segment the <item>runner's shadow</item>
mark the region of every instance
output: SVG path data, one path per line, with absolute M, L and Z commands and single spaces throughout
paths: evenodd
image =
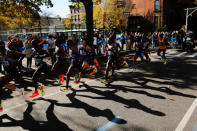
M 114 89 L 118 91 L 129 92 L 140 94 L 141 94 L 151 97 L 159 99 L 166 99 L 166 98 L 160 95 L 157 95 L 149 93 L 143 90 L 134 90 L 130 88 L 134 88 L 129 86 L 115 85 L 110 85 L 106 88 L 113 89 Z M 135 87 L 138 88 L 140 87 Z
M 56 116 L 55 116 L 53 111 L 54 109 L 54 103 L 51 103 L 51 104 L 48 108 L 46 112 L 47 118 L 48 121 L 37 121 L 32 117 L 30 113 L 32 112 L 33 108 L 34 102 L 28 102 L 28 106 L 24 114 L 23 120 L 16 120 L 13 118 L 12 118 L 6 114 L 1 116 L 0 119 L 0 127 L 14 127 L 21 126 L 23 129 L 32 131 L 47 130 L 52 130 L 65 131 L 63 130 L 69 131 L 73 131 L 67 125 L 58 120 Z M 6 119 L 7 119 L 11 121 L 12 122 L 4 122 L 1 120 Z
M 138 79 L 134 79 L 126 77 L 125 78 L 125 73 L 121 73 L 121 75 L 118 79 L 121 81 L 122 80 L 128 82 L 134 83 L 140 86 L 134 87 L 129 87 L 132 88 L 138 88 L 145 89 L 157 91 L 165 93 L 169 95 L 174 95 L 186 97 L 191 98 L 196 98 L 196 96 L 188 94 L 187 94 L 173 90 L 169 88 L 165 87 L 156 87 L 148 86 L 147 83 L 150 82 L 161 84 L 168 84 L 168 85 L 171 83 L 162 82 L 158 82 L 154 80 L 146 79 L 147 76 L 143 77 L 140 75 L 144 75 L 140 73 L 139 72 L 140 76 L 139 74 Z M 139 82 L 136 80 L 140 80 L 144 82 Z M 153 78 L 150 74 L 149 78 Z
M 165 116 L 165 114 L 159 111 L 153 110 L 141 104 L 138 100 L 134 99 L 130 99 L 130 100 L 123 98 L 115 94 L 117 92 L 116 90 L 112 91 L 102 91 L 98 90 L 93 87 L 88 86 L 87 84 L 83 83 L 83 85 L 87 90 L 87 92 L 91 92 L 99 95 L 103 97 L 95 97 L 84 95 L 76 95 L 79 96 L 86 97 L 94 99 L 99 99 L 112 100 L 116 102 L 124 104 L 126 108 L 135 108 L 151 114 L 153 115 L 160 116 Z
M 156 62 L 150 63 L 150 65 L 149 66 L 145 66 L 142 68 L 139 69 L 143 71 L 144 72 L 150 72 L 155 75 L 149 75 L 149 78 L 153 78 L 150 80 L 154 80 L 154 78 L 159 78 L 164 80 L 167 79 L 174 80 L 178 82 L 171 81 L 173 82 L 162 82 L 162 84 L 167 84 L 172 85 L 176 88 L 184 89 L 188 89 L 191 88 L 191 85 L 195 86 L 197 80 L 196 75 L 196 64 L 193 60 L 189 61 L 187 57 L 185 59 L 184 56 L 180 58 L 172 58 L 168 59 L 168 61 L 167 65 L 162 65 L 161 62 Z M 156 81 L 153 83 L 160 83 L 160 81 Z M 145 76 L 148 74 L 144 74 Z
M 116 117 L 110 109 L 107 109 L 101 110 L 86 103 L 79 100 L 80 99 L 75 98 L 76 94 L 76 91 L 73 91 L 73 93 L 67 94 L 67 96 L 72 103 L 55 103 L 56 106 L 67 107 L 75 108 L 84 109 L 88 115 L 90 115 L 92 117 L 98 117 L 102 116 L 106 118 L 110 121 L 114 120 Z M 118 124 L 124 124 L 128 123 L 124 120 L 122 118 L 119 122 L 118 120 Z M 54 101 L 53 100 L 42 98 L 41 98 L 37 100 L 42 100 L 50 102 Z
M 12 90 L 4 88 L 2 89 L 0 89 L 1 90 L 0 93 L 1 96 L 0 96 L 2 100 L 10 99 L 14 97 L 11 95 L 13 93 Z

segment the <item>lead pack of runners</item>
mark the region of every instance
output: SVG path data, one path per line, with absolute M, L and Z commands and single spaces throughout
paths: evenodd
M 24 89 L 17 88 L 9 83 L 14 80 L 24 86 L 21 87 L 26 87 L 30 86 L 36 88 L 29 97 L 33 98 L 40 95 L 43 96 L 45 95 L 45 89 L 44 82 L 40 80 L 42 72 L 43 73 L 48 76 L 56 78 L 59 84 L 63 85 L 65 86 L 60 88 L 61 91 L 69 91 L 71 78 L 72 76 L 74 84 L 80 84 L 81 80 L 84 75 L 88 76 L 92 78 L 100 73 L 105 73 L 103 80 L 100 81 L 108 86 L 113 80 L 115 71 L 121 68 L 125 68 L 132 67 L 131 72 L 136 72 L 137 66 L 141 63 L 147 63 L 151 62 L 150 53 L 150 47 L 158 47 L 158 56 L 161 57 L 161 61 L 167 64 L 167 60 L 165 54 L 166 52 L 168 35 L 164 33 L 155 34 L 150 34 L 132 33 L 129 35 L 122 33 L 121 37 L 117 37 L 115 31 L 111 31 L 111 32 L 108 36 L 100 35 L 94 35 L 97 36 L 96 43 L 98 44 L 95 46 L 88 45 L 87 40 L 85 32 L 81 39 L 77 39 L 76 35 L 73 35 L 71 39 L 67 39 L 69 38 L 63 34 L 59 35 L 55 34 L 49 34 L 48 39 L 44 40 L 36 34 L 32 34 L 32 38 L 27 37 L 24 43 L 20 40 L 18 36 L 9 36 L 8 38 L 9 42 L 7 43 L 0 41 L 0 69 L 1 73 L 0 82 L 0 111 L 3 111 L 3 107 L 1 103 L 3 94 L 3 88 L 7 88 L 13 90 L 20 91 L 24 96 Z M 122 51 L 125 47 L 127 42 L 128 49 L 135 52 L 132 59 L 133 63 L 129 63 Z M 32 84 L 28 85 L 23 78 L 27 72 L 33 71 L 31 78 L 31 83 Z M 27 60 L 27 69 L 23 65 L 23 61 L 26 56 Z M 102 72 L 101 67 L 102 64 L 106 64 L 105 72 Z M 36 60 L 35 61 L 35 69 L 32 69 L 32 59 Z M 141 62 L 137 62 L 139 57 L 140 59 Z M 60 71 L 60 66 L 63 71 Z

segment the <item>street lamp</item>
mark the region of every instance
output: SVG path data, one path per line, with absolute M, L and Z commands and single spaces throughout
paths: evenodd
M 197 7 L 193 7 L 195 8 L 188 8 L 184 10 L 188 11 L 186 13 L 186 33 L 188 30 L 188 19 L 191 15 L 192 16 L 193 13 L 197 11 Z M 189 13 L 190 10 L 193 11 Z

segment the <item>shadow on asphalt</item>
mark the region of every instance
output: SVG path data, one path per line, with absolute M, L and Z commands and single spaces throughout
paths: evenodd
M 27 102 L 28 104 L 28 106 L 26 110 L 23 114 L 24 114 L 23 117 L 24 117 L 23 120 L 16 120 L 8 115 L 6 114 L 0 116 L 0 127 L 15 127 L 19 126 L 26 130 L 33 131 L 38 131 L 43 130 L 41 131 L 47 130 L 51 130 L 56 131 L 54 130 L 61 131 L 73 131 L 73 130 L 69 128 L 66 124 L 58 120 L 58 119 L 55 115 L 53 111 L 54 111 L 54 104 L 56 103 L 51 102 L 51 103 L 46 112 L 46 116 L 48 121 L 37 121 L 32 117 L 30 113 L 32 112 L 33 108 L 34 102 Z M 12 122 L 3 122 L 3 119 L 7 119 L 8 120 Z
M 131 92 L 133 93 L 146 95 L 146 96 L 158 99 L 167 99 L 163 96 L 159 95 L 150 93 L 144 90 L 152 90 L 165 93 L 169 95 L 174 95 L 191 98 L 196 98 L 196 96 L 176 91 L 170 88 L 164 87 L 165 86 L 155 87 L 149 86 L 148 83 L 149 82 L 159 85 L 166 85 L 173 86 L 179 89 L 196 89 L 191 87 L 193 85 L 197 85 L 197 79 L 196 75 L 197 70 L 196 65 L 192 64 L 185 58 L 175 58 L 169 57 L 167 65 L 163 65 L 163 63 L 159 62 L 153 62 L 149 64 L 145 64 L 138 67 L 142 72 L 130 73 L 119 72 L 117 79 L 119 81 L 123 81 L 137 84 L 139 86 L 126 86 L 109 84 L 105 89 L 111 89 L 106 91 L 98 90 L 102 87 L 94 86 L 90 86 L 82 82 L 80 82 L 84 85 L 80 86 L 86 88 L 82 90 L 78 90 L 72 89 L 74 93 L 66 94 L 71 103 L 58 103 L 57 101 L 43 98 L 36 99 L 49 102 L 50 104 L 46 112 L 47 120 L 49 121 L 36 121 L 31 115 L 33 108 L 34 102 L 27 102 L 28 106 L 24 114 L 23 120 L 16 120 L 7 115 L 7 114 L 0 116 L 0 127 L 13 127 L 20 126 L 24 129 L 32 131 L 39 130 L 72 130 L 66 124 L 62 122 L 55 116 L 54 112 L 54 106 L 59 106 L 67 108 L 77 108 L 85 110 L 88 115 L 92 117 L 103 117 L 110 121 L 112 121 L 116 116 L 110 109 L 106 109 L 102 110 L 95 107 L 76 98 L 75 96 L 79 96 L 88 98 L 93 99 L 98 99 L 111 100 L 123 104 L 127 108 L 135 108 L 143 111 L 150 114 L 163 117 L 167 115 L 162 112 L 154 110 L 142 104 L 136 99 L 126 99 L 115 94 L 119 91 L 122 91 L 126 93 Z M 11 98 L 12 91 L 3 89 L 3 99 Z M 101 96 L 97 97 L 92 96 L 75 94 L 78 92 L 89 92 L 94 93 Z M 102 67 L 102 71 L 99 76 L 104 76 L 105 62 L 100 62 Z M 46 81 L 43 83 L 53 85 L 55 81 Z M 128 121 L 122 120 L 117 124 L 126 124 Z M 3 122 L 3 119 L 7 119 L 12 122 Z M 132 62 L 131 58 L 127 60 L 130 65 Z M 135 87 L 139 90 L 134 90 Z M 52 78 L 46 78 L 49 79 L 54 79 Z
M 197 84 L 197 71 L 196 64 L 194 61 L 192 65 L 191 62 L 189 59 L 185 58 L 168 58 L 168 62 L 167 65 L 163 65 L 163 63 L 161 62 L 155 62 L 145 65 L 147 66 L 140 67 L 140 70 L 147 73 L 142 73 L 138 72 L 134 74 L 133 74 L 129 77 L 134 76 L 132 77 L 145 82 L 145 83 L 150 82 L 158 84 L 164 84 L 172 86 L 179 89 L 193 89 L 192 85 L 193 86 L 196 86 Z M 169 80 L 167 81 L 162 81 L 156 80 L 154 79 Z M 136 82 L 131 79 L 130 78 L 130 82 Z M 127 75 L 128 77 L 128 74 L 123 74 L 122 72 L 122 75 Z M 193 96 L 190 98 L 194 98 L 197 96 Z M 122 79 L 124 78 L 125 80 L 125 77 L 122 77 Z M 171 91 L 170 91 L 170 92 L 174 93 Z
M 110 121 L 114 120 L 116 117 L 110 109 L 107 109 L 101 110 L 84 102 L 79 100 L 80 99 L 75 98 L 76 94 L 76 91 L 73 91 L 73 93 L 67 94 L 67 96 L 71 102 L 72 103 L 59 103 L 56 101 L 48 99 L 42 98 L 37 99 L 35 100 L 40 100 L 47 101 L 53 103 L 51 102 L 55 102 L 55 105 L 58 106 L 64 107 L 67 108 L 77 108 L 84 109 L 89 116 L 94 117 L 100 117 L 100 116 L 104 117 Z M 122 118 L 119 122 L 118 120 L 118 124 L 124 124 L 128 123 L 124 120 Z
M 165 116 L 165 113 L 163 113 L 159 111 L 153 110 L 145 106 L 138 101 L 139 100 L 133 99 L 126 99 L 115 94 L 117 91 L 118 90 L 110 91 L 102 91 L 95 88 L 96 87 L 98 86 L 91 86 L 91 87 L 84 83 L 83 83 L 82 87 L 83 86 L 85 87 L 87 92 L 91 92 L 102 96 L 103 97 L 96 97 L 84 95 L 78 95 L 76 96 L 88 97 L 86 98 L 96 99 L 100 99 L 111 100 L 125 105 L 126 108 L 135 108 L 151 114 L 153 115 L 160 116 Z M 74 90 L 73 88 L 72 90 Z M 79 90 L 78 92 L 80 92 Z
M 119 73 L 121 74 L 118 78 L 119 81 L 125 81 L 137 84 L 140 86 L 136 86 L 128 87 L 130 86 L 113 85 L 109 85 L 109 88 L 119 89 L 119 90 L 131 92 L 136 93 L 144 94 L 150 97 L 153 97 L 161 99 L 165 99 L 165 97 L 157 95 L 153 95 L 146 92 L 145 90 L 153 90 L 165 93 L 169 95 L 175 95 L 185 97 L 192 98 L 196 98 L 196 96 L 176 91 L 167 87 L 161 86 L 157 87 L 149 86 L 146 84 L 149 82 L 156 83 L 158 85 L 176 85 L 172 82 L 168 82 L 164 81 L 164 82 L 154 80 L 154 78 L 160 78 L 158 79 L 167 80 L 164 78 L 162 79 L 160 75 L 160 77 L 154 77 L 154 75 L 148 74 L 144 74 L 139 72 L 135 75 L 139 76 L 137 77 L 134 76 L 132 77 L 136 79 L 131 79 L 132 75 L 130 75 L 130 78 L 125 75 L 127 75 L 127 73 Z M 141 91 L 137 91 L 130 89 L 132 88 L 143 89 L 145 89 Z M 142 82 L 137 82 L 139 81 L 144 81 Z M 126 87 L 128 88 L 123 88 Z

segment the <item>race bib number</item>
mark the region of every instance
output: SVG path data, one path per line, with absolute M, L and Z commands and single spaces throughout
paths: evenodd
M 35 59 L 35 64 L 37 65 L 41 63 L 42 61 L 42 59 Z
M 8 62 L 7 58 L 3 58 L 2 60 L 2 64 L 4 67 L 8 67 L 9 66 L 9 62 Z

